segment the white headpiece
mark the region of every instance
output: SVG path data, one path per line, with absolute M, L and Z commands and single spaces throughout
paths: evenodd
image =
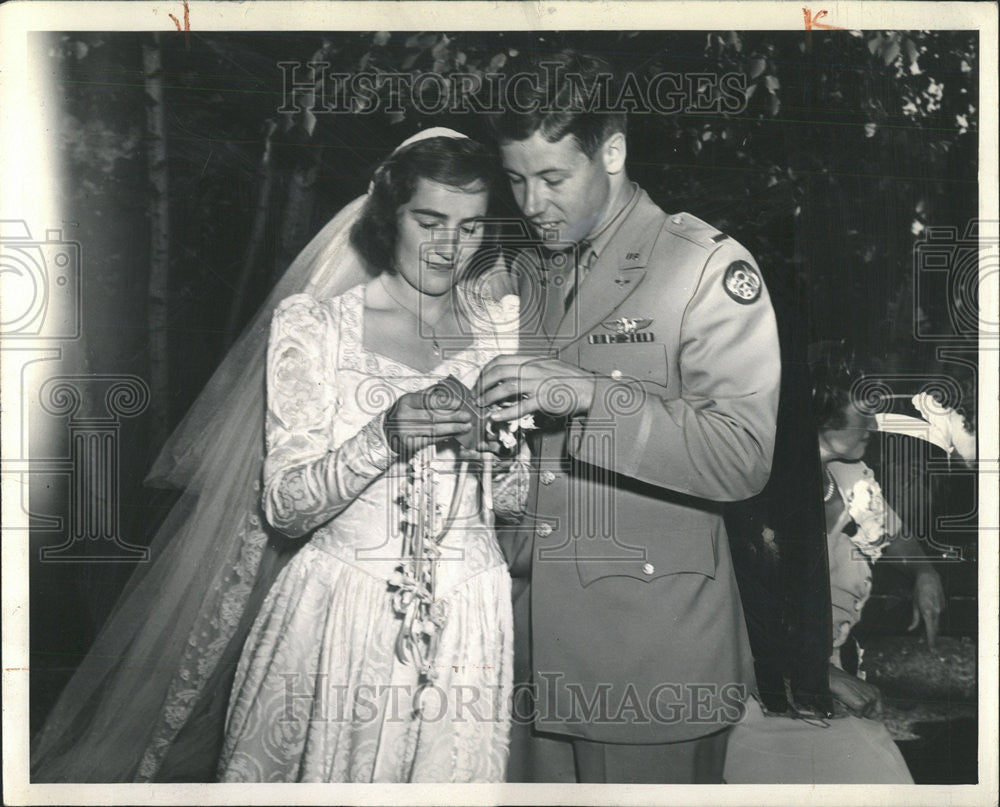
M 394 154 L 406 147 L 422 140 L 438 137 L 444 137 L 454 139 L 469 139 L 468 136 L 457 131 L 446 127 L 434 127 L 417 132 L 405 140 L 397 146 L 392 153 Z
M 416 133 L 402 142 L 391 152 L 390 157 L 396 154 L 402 149 L 420 141 L 437 137 L 444 137 L 452 139 L 469 139 L 468 136 L 457 131 L 446 127 L 433 127 L 428 129 L 422 130 Z M 368 185 L 367 191 L 370 195 L 374 187 L 374 178 Z

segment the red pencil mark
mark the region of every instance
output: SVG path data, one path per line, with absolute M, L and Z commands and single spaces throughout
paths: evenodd
M 178 31 L 190 31 L 188 0 L 183 0 L 184 14 L 184 24 L 182 28 L 178 19 L 172 14 L 168 13 L 168 16 L 173 20 Z
M 169 13 L 167 14 L 173 21 L 178 31 L 184 31 L 186 34 L 186 47 L 190 49 L 190 43 L 189 38 L 186 32 L 190 32 L 189 9 L 187 0 L 183 0 L 184 18 L 183 29 L 179 20 L 173 14 Z
M 814 29 L 837 30 L 845 30 L 841 27 L 819 22 L 818 20 L 824 17 L 829 13 L 825 10 L 819 10 L 814 16 L 809 8 L 802 8 L 805 24 L 805 30 L 810 31 Z

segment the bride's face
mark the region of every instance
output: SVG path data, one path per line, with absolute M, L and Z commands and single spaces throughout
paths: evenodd
M 488 206 L 488 194 L 485 184 L 478 183 L 458 189 L 421 177 L 412 198 L 397 210 L 396 268 L 401 278 L 422 293 L 438 296 L 447 293 L 459 277 L 464 264 L 472 257 L 482 240 L 483 222 Z
M 863 457 L 872 433 L 876 427 L 875 418 L 859 411 L 849 402 L 843 410 L 843 423 L 835 428 L 826 428 L 820 431 L 819 442 L 822 460 L 843 460 L 850 461 L 859 460 Z

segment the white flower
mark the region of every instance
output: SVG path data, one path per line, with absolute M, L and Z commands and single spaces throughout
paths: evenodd
M 931 441 L 948 447 L 949 454 L 954 450 L 965 460 L 971 462 L 976 459 L 976 438 L 974 434 L 966 430 L 962 416 L 953 408 L 944 406 L 928 392 L 922 392 L 912 398 L 912 405 L 930 425 L 930 437 L 938 438 Z
M 533 414 L 530 413 L 512 422 L 512 430 L 520 429 L 525 430 L 532 430 L 536 428 Z
M 508 428 L 502 428 L 497 436 L 499 441 L 503 447 L 509 450 L 513 450 L 517 444 L 517 439 L 512 430 Z
M 872 479 L 866 478 L 857 481 L 847 496 L 847 512 L 859 527 L 850 540 L 873 561 L 881 556 L 883 548 L 889 537 L 885 529 L 885 505 L 880 486 Z
M 517 445 L 517 432 L 537 429 L 533 415 L 529 413 L 517 419 L 499 423 L 488 421 L 486 425 L 487 436 L 495 436 L 502 446 L 508 450 L 513 451 Z M 503 406 L 497 406 L 494 411 L 502 410 Z

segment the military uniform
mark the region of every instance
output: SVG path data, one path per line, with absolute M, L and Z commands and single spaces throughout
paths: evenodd
M 756 495 L 769 478 L 781 368 L 775 322 L 767 291 L 749 253 L 734 241 L 687 213 L 668 217 L 638 188 L 610 227 L 582 248 L 583 270 L 558 272 L 526 259 L 519 266 L 524 349 L 548 353 L 598 375 L 590 411 L 561 424 L 544 423 L 533 437 L 538 466 L 529 498 L 528 515 L 517 531 L 501 536 L 521 598 L 514 606 L 523 623 L 514 627 L 523 648 L 515 664 L 522 678 L 530 673 L 536 695 L 534 721 L 537 730 L 576 739 L 578 772 L 588 744 L 674 744 L 719 732 L 740 718 L 742 701 L 753 684 L 753 666 L 719 503 Z M 519 748 L 516 734 L 512 760 L 532 755 Z M 530 596 L 530 626 L 524 623 L 526 596 Z M 564 309 L 567 285 L 574 285 L 569 307 Z M 530 629 L 530 661 L 524 656 Z

